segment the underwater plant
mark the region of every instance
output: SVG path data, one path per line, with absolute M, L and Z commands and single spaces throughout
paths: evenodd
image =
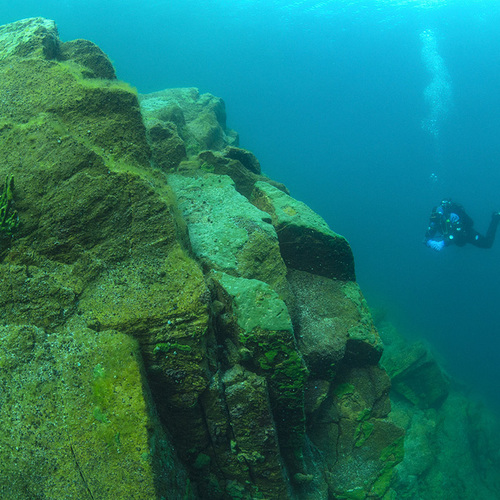
M 0 196 L 0 237 L 12 236 L 19 226 L 19 218 L 16 210 L 11 210 L 13 200 L 14 178 L 13 176 L 7 176 L 5 182 L 3 190 Z

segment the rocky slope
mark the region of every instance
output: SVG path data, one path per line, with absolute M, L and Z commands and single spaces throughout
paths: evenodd
M 378 365 L 383 346 L 355 277 L 350 245 L 304 204 L 293 199 L 283 185 L 264 176 L 255 155 L 238 147 L 237 133 L 226 128 L 223 100 L 191 89 L 175 89 L 139 97 L 127 84 L 117 81 L 107 56 L 90 41 L 60 42 L 54 22 L 36 17 L 0 27 L 0 179 L 7 179 L 0 202 L 0 464 L 0 497 L 8 499 L 171 499 L 192 498 L 223 499 L 333 499 L 394 498 L 390 485 L 394 468 L 403 458 L 403 429 L 389 419 L 389 375 Z
M 409 343 L 388 320 L 377 321 L 377 326 L 385 345 L 381 363 L 391 377 L 392 419 L 405 429 L 405 458 L 396 468 L 392 485 L 399 500 L 422 500 L 489 499 L 500 498 L 500 439 L 498 433 L 499 417 L 483 403 L 466 394 L 463 385 L 459 384 L 447 375 L 428 346 L 422 342 Z

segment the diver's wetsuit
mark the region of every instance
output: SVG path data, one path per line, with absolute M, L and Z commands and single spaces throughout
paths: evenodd
M 473 221 L 466 213 L 464 209 L 460 204 L 445 200 L 439 206 L 434 208 L 431 215 L 428 228 L 425 237 L 425 242 L 429 247 L 439 250 L 446 246 L 453 244 L 459 246 L 463 246 L 468 243 L 481 248 L 491 248 L 494 242 L 495 237 L 498 224 L 500 220 L 500 213 L 493 214 L 485 237 L 476 231 L 473 226 Z

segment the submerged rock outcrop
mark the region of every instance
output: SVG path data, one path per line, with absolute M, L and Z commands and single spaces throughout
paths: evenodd
M 237 135 L 226 127 L 223 100 L 187 88 L 141 96 L 117 79 L 106 55 L 90 41 L 60 42 L 54 22 L 37 17 L 0 27 L 0 178 L 13 178 L 11 210 L 16 210 L 20 225 L 0 239 L 0 494 L 1 498 L 198 499 L 331 499 L 390 498 L 393 468 L 403 459 L 403 429 L 388 418 L 390 378 L 378 364 L 383 346 L 355 277 L 353 256 L 348 243 L 305 205 L 293 199 L 283 185 L 264 176 L 255 155 L 237 146 Z
M 398 499 L 405 500 L 441 499 L 446 500 L 482 498 L 488 499 L 500 498 L 500 438 L 498 434 L 499 417 L 482 403 L 466 395 L 464 387 L 451 378 L 440 365 L 429 346 L 422 342 L 409 342 L 387 319 L 377 321 L 377 327 L 386 346 L 381 363 L 391 377 L 392 383 L 391 399 L 392 403 L 391 418 L 405 429 L 405 460 L 396 466 L 392 485 Z

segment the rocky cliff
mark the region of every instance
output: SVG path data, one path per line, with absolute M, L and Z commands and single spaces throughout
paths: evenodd
M 143 96 L 117 79 L 107 56 L 90 41 L 60 42 L 54 22 L 36 17 L 0 27 L 0 180 L 6 179 L 0 202 L 0 497 L 8 499 L 260 499 L 390 499 L 393 469 L 403 458 L 403 429 L 388 419 L 390 379 L 378 363 L 383 346 L 355 277 L 353 256 L 347 240 L 330 229 L 321 217 L 292 197 L 283 185 L 264 176 L 254 154 L 238 147 L 238 135 L 226 127 L 224 101 L 193 89 L 174 89 Z

